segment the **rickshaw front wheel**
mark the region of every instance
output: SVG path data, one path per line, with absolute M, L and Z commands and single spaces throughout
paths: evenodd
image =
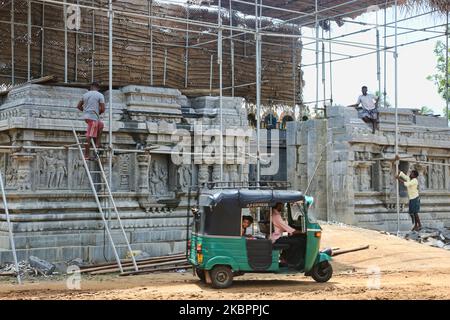
M 195 268 L 196 274 L 198 277 L 202 282 L 206 282 L 205 270 L 204 272 L 204 270 L 199 268 Z
M 230 267 L 222 265 L 218 265 L 213 268 L 210 272 L 212 284 L 213 289 L 214 288 L 221 289 L 227 288 L 232 285 L 233 277 L 233 273 Z
M 322 283 L 326 282 L 332 277 L 333 271 L 331 264 L 327 261 L 323 261 L 323 262 L 317 264 L 312 268 L 311 273 L 312 278 L 317 282 Z

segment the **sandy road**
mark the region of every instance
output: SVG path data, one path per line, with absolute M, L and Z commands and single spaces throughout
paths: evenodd
M 0 299 L 184 299 L 281 299 L 285 300 L 290 299 L 450 299 L 450 252 L 442 249 L 434 248 L 381 233 L 357 228 L 325 225 L 323 235 L 322 246 L 346 248 L 369 244 L 369 250 L 338 256 L 333 260 L 334 276 L 328 283 L 319 284 L 310 278 L 301 275 L 248 274 L 236 278 L 231 288 L 224 290 L 215 290 L 203 284 L 189 272 L 185 273 L 176 273 L 154 274 L 129 277 L 120 277 L 113 275 L 90 277 L 82 275 L 81 290 L 67 290 L 65 278 L 49 280 L 28 280 L 25 285 L 19 286 L 15 284 L 14 279 L 0 279 Z

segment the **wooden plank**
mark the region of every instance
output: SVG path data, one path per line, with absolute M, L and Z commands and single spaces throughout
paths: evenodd
M 4 96 L 8 94 L 11 90 L 21 87 L 28 84 L 43 84 L 52 80 L 55 78 L 54 75 L 48 75 L 50 76 L 40 77 L 42 78 L 33 79 L 27 82 L 22 83 L 11 87 L 3 91 L 0 91 L 0 96 Z
M 354 248 L 348 249 L 344 249 L 332 252 L 332 256 L 335 256 L 347 253 L 352 252 L 363 250 L 369 249 L 369 245 L 364 245 L 366 246 L 362 246 Z
M 192 265 L 188 264 L 184 264 L 186 265 L 182 265 L 173 267 L 155 268 L 157 269 L 141 270 L 137 271 L 125 272 L 119 275 L 122 276 L 137 275 L 153 273 L 158 272 L 175 270 L 180 269 L 188 269 L 192 268 Z
M 153 257 L 135 261 L 138 265 L 150 262 L 155 262 L 160 260 L 164 261 L 169 260 L 176 260 L 185 257 L 185 254 L 181 254 L 177 255 L 163 256 L 157 257 Z M 105 264 L 101 264 L 83 267 L 80 272 L 82 273 L 96 271 L 113 268 L 117 267 L 117 263 L 103 263 Z M 127 259 L 122 261 L 122 266 L 128 266 L 133 265 L 133 264 L 131 259 Z
M 155 263 L 153 263 L 138 265 L 139 268 L 155 267 L 162 266 L 178 264 L 182 263 L 186 263 L 187 262 L 186 258 L 181 260 L 170 261 Z M 121 270 L 117 267 L 113 268 L 91 272 L 88 274 L 93 275 L 105 274 L 110 273 L 118 272 Z M 122 267 L 123 271 L 130 270 L 134 270 L 134 266 L 129 266 L 125 267 Z

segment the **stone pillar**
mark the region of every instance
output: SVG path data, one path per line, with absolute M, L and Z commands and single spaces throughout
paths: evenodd
M 31 163 L 34 158 L 34 154 L 28 153 L 23 152 L 21 153 L 14 153 L 12 156 L 13 161 L 15 161 L 16 168 L 17 172 L 16 173 L 16 181 L 15 185 L 18 191 L 32 191 L 32 170 Z
M 392 183 L 392 178 L 391 180 L 392 174 L 392 168 L 393 164 L 392 161 L 381 161 L 380 164 L 381 164 L 382 174 L 382 192 L 388 195 L 392 187 L 391 185 Z
M 150 166 L 151 156 L 150 154 L 139 154 L 138 156 L 137 154 L 138 170 L 138 192 L 142 194 L 148 194 L 149 192 L 149 170 Z

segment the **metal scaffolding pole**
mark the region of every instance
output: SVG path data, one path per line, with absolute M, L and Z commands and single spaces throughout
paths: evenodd
M 212 94 L 213 78 L 213 65 L 214 55 L 210 55 L 210 80 L 209 78 L 210 82 L 209 84 L 210 90 L 209 90 L 210 92 L 210 97 Z
M 91 56 L 91 82 L 94 82 L 94 78 L 95 62 L 95 10 L 92 10 L 92 36 L 91 43 L 92 47 Z M 94 0 L 92 0 L 92 7 L 94 4 Z
M 15 25 L 14 16 L 15 18 L 14 10 L 15 12 L 14 0 L 12 0 L 11 3 L 11 21 L 10 19 L 11 25 L 11 74 L 11 84 L 15 86 L 15 31 Z
M 64 18 L 63 17 L 64 25 L 64 82 L 67 83 L 68 81 L 68 47 L 67 43 L 68 39 L 67 22 L 67 11 L 66 0 L 64 0 L 63 10 Z
M 325 44 L 323 41 L 321 42 L 322 54 L 322 59 L 321 63 L 322 71 L 322 80 L 323 98 L 323 106 L 325 114 L 325 118 L 326 116 L 326 74 L 325 55 Z M 322 39 L 324 38 L 324 30 L 322 27 Z
M 384 97 L 383 102 L 384 107 L 387 107 L 387 37 L 386 39 L 387 31 L 387 9 L 385 5 L 384 12 L 384 51 L 384 77 L 383 86 L 384 84 L 383 97 Z
M 148 21 L 150 37 L 150 85 L 153 86 L 153 71 L 154 73 L 153 66 L 153 21 L 151 17 L 153 13 L 153 0 L 149 0 L 148 11 L 149 16 Z
M 112 186 L 112 178 L 113 144 L 112 126 L 113 114 L 113 56 L 113 24 L 114 14 L 112 4 L 112 0 L 108 0 L 108 47 L 109 51 L 108 56 L 108 64 L 109 98 L 109 123 L 108 128 L 109 132 L 109 136 L 108 143 L 109 141 L 108 160 L 108 173 L 109 175 L 108 180 L 110 186 Z M 109 223 L 111 223 L 112 215 L 111 209 L 108 209 L 108 213 Z M 112 199 L 108 199 L 108 208 L 112 208 L 113 204 L 111 200 Z
M 230 46 L 231 66 L 231 77 L 232 97 L 236 96 L 235 95 L 235 68 L 234 63 L 235 65 L 234 56 L 234 49 L 233 30 L 232 31 L 233 24 L 233 20 L 232 1 L 229 1 L 229 15 L 230 33 Z
M 394 58 L 394 62 L 395 67 L 394 74 L 394 80 L 395 102 L 395 154 L 397 159 L 399 152 L 399 144 L 398 111 L 398 46 L 397 48 L 398 40 L 398 31 L 397 27 L 398 21 L 398 0 L 395 0 L 395 9 L 394 7 L 395 15 L 395 40 L 394 51 L 395 49 Z M 400 212 L 399 181 L 400 180 L 396 179 L 396 200 L 397 222 L 397 237 L 400 232 Z M 396 178 L 399 173 L 399 161 L 400 160 L 396 159 L 395 164 L 396 174 Z
M 224 135 L 223 128 L 223 50 L 222 27 L 221 4 L 221 0 L 219 0 L 218 17 L 218 44 L 217 42 L 218 48 L 218 53 L 219 75 L 219 101 L 220 123 L 220 181 L 224 181 L 223 177 L 224 175 L 223 146 L 224 148 L 223 139 L 223 133 Z
M 260 43 L 261 39 L 259 31 L 258 14 L 257 0 L 255 0 L 255 25 L 256 37 L 255 41 L 256 59 L 256 92 L 257 126 L 256 141 L 257 139 L 257 165 L 256 167 L 257 171 L 257 175 L 256 180 L 259 187 L 260 177 L 260 144 L 261 110 L 261 60 Z
M 75 70 L 74 81 L 77 82 L 78 80 L 78 57 L 79 39 L 79 34 L 77 29 L 75 30 L 77 31 L 75 34 Z M 79 0 L 77 0 L 77 7 L 79 4 Z
M 329 74 L 330 82 L 329 80 L 330 86 L 330 108 L 333 104 L 333 85 L 332 60 L 332 45 L 330 41 L 329 44 L 329 54 L 330 58 L 329 67 Z M 331 38 L 331 26 L 330 24 L 329 35 L 330 40 Z
M 185 88 L 189 87 L 188 86 L 188 76 L 189 56 L 189 22 L 186 23 L 186 30 L 185 49 Z M 187 21 L 189 20 L 189 3 L 187 3 L 186 10 Z
M 450 100 L 449 91 L 449 80 L 450 82 L 449 76 L 450 72 L 449 71 L 449 13 L 447 10 L 446 15 L 446 34 L 445 32 L 446 38 L 446 64 L 445 68 L 446 82 L 446 94 L 445 92 L 446 108 L 445 106 L 447 121 L 449 117 L 449 104 Z
M 19 267 L 18 262 L 15 245 L 12 224 L 10 218 L 8 206 L 6 196 L 5 190 L 3 182 L 3 176 L 0 170 L 0 184 L 2 195 L 4 210 L 5 212 L 8 229 L 9 238 L 14 262 L 17 279 L 19 284 L 21 284 L 21 280 Z
M 42 7 L 41 30 L 41 52 L 40 71 L 40 76 L 43 77 L 44 77 L 44 51 L 45 45 L 44 47 L 45 37 L 45 3 L 42 3 Z
M 31 34 L 32 30 L 31 25 L 32 25 L 31 20 L 31 2 L 32 1 L 28 0 L 27 7 L 28 5 L 27 20 L 27 78 L 29 82 L 31 79 Z
M 164 57 L 163 74 L 163 86 L 166 86 L 167 72 L 167 63 L 168 51 L 166 47 L 164 53 Z
M 376 35 L 377 55 L 377 73 L 378 91 L 378 95 L 381 96 L 381 59 L 380 42 L 380 38 L 379 25 L 378 16 L 379 12 L 377 10 L 376 15 Z
M 318 9 L 318 0 L 315 0 L 315 34 L 316 32 L 315 41 L 315 55 L 316 81 L 316 92 L 315 101 L 316 99 L 315 106 L 315 110 L 316 116 L 318 111 L 319 90 L 319 40 L 318 42 L 319 36 L 319 30 L 318 13 L 317 15 Z

